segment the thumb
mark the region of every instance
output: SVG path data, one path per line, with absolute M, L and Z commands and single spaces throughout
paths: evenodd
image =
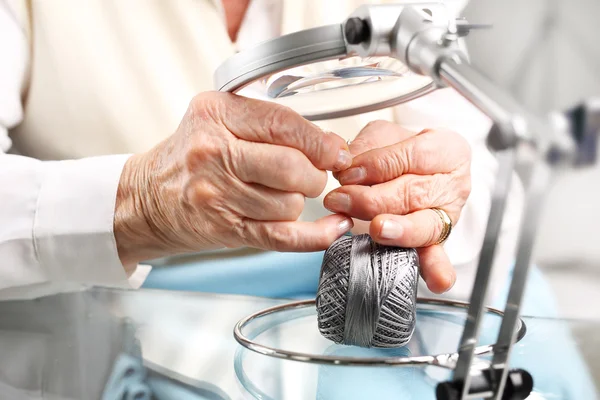
M 332 214 L 313 222 L 301 221 L 265 222 L 245 219 L 245 230 L 243 238 L 248 246 L 283 252 L 309 252 L 325 250 L 337 239 L 349 231 L 354 226 L 351 218 L 338 214 Z

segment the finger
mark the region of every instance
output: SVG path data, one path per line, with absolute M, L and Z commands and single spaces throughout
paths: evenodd
M 444 227 L 444 223 L 438 214 L 434 211 L 430 209 L 417 211 L 406 215 L 397 215 L 387 214 L 379 215 L 372 220 L 369 231 L 372 237 L 380 243 L 393 246 L 404 247 L 425 247 L 433 245 L 437 243 L 441 237 Z
M 323 191 L 327 182 L 327 173 L 316 168 L 301 151 L 292 148 L 261 143 L 254 143 L 240 140 L 234 148 L 235 155 L 232 159 L 232 168 L 236 176 L 244 182 L 258 184 L 275 189 L 288 192 L 299 192 L 310 198 L 318 197 Z
M 260 185 L 256 184 L 248 184 L 240 183 L 240 187 L 231 187 L 228 191 L 228 196 L 222 207 L 227 208 L 239 215 L 252 219 L 262 221 L 294 221 L 298 219 L 303 210 L 305 202 L 304 196 L 300 193 L 284 192 Z
M 355 156 L 374 149 L 388 146 L 405 140 L 417 134 L 417 132 L 411 131 L 404 128 L 397 124 L 382 120 L 369 122 L 349 145 L 350 152 Z
M 387 147 L 373 149 L 354 158 L 351 168 L 341 172 L 338 180 L 344 185 L 355 184 L 370 185 L 388 181 L 406 174 L 414 174 L 425 175 L 439 173 L 449 173 L 461 167 L 467 169 L 470 164 L 470 148 L 467 141 L 455 132 L 441 130 L 431 130 Z
M 273 103 L 239 96 L 227 93 L 210 93 L 212 94 L 199 97 L 197 108 L 204 106 L 215 108 L 206 104 L 214 101 L 213 97 L 219 97 L 221 101 L 215 113 L 219 121 L 233 134 L 239 138 L 245 140 L 280 145 L 294 148 L 303 152 L 317 168 L 325 170 L 341 170 L 347 168 L 351 163 L 351 156 L 344 140 L 337 135 L 324 131 L 289 108 Z
M 417 249 L 419 256 L 420 268 L 420 272 L 429 289 L 433 292 L 439 294 L 446 292 L 454 286 L 456 279 L 456 273 L 449 259 L 442 246 L 437 245 L 433 246 Z
M 352 227 L 352 220 L 346 216 L 340 215 L 330 215 L 313 222 L 298 221 L 294 222 L 269 222 L 267 223 L 249 220 L 244 221 L 244 231 L 241 236 L 248 238 L 246 245 L 270 250 L 286 252 L 307 252 L 325 250 L 337 239 L 349 231 Z
M 354 140 L 350 141 L 349 148 L 350 152 L 354 157 L 371 150 L 392 145 L 407 139 L 417 134 L 416 132 L 405 129 L 399 125 L 394 123 L 382 120 L 377 120 L 369 123 L 361 130 Z M 358 180 L 362 177 L 361 170 L 357 170 L 353 173 L 358 175 L 353 178 Z M 334 178 L 339 180 L 341 171 L 334 173 Z M 350 175 L 345 175 L 346 179 L 350 179 Z
M 469 181 L 451 174 L 438 174 L 429 176 L 413 175 L 406 175 L 387 182 L 371 186 L 349 185 L 338 188 L 327 194 L 324 199 L 324 206 L 329 210 L 336 213 L 342 213 L 363 220 L 371 220 L 380 214 L 389 214 L 404 215 L 419 210 L 427 209 L 433 207 L 443 207 L 453 221 L 458 221 L 460 211 L 466 200 L 470 186 Z

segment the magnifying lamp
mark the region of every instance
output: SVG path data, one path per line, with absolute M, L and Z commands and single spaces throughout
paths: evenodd
M 449 20 L 448 11 L 440 3 L 420 3 L 397 5 L 384 5 L 360 9 L 347 23 L 329 25 L 290 34 L 260 44 L 251 49 L 236 54 L 220 66 L 215 73 L 215 83 L 218 90 L 237 93 L 245 96 L 278 103 L 290 107 L 306 118 L 313 121 L 343 117 L 377 110 L 400 104 L 424 95 L 436 89 L 437 85 L 432 78 L 416 73 L 400 60 L 390 56 L 391 44 L 380 44 L 378 49 L 368 49 L 358 54 L 352 42 L 360 46 L 361 34 L 360 29 L 386 27 L 386 31 L 374 32 L 383 37 L 391 34 L 390 30 L 402 8 L 413 5 L 423 12 L 424 17 L 432 24 L 444 24 Z
M 499 167 L 489 217 L 464 329 L 453 368 L 453 380 L 439 384 L 436 393 L 438 399 L 489 398 L 526 398 L 531 390 L 525 383 L 532 379 L 525 371 L 511 372 L 508 367 L 511 349 L 517 338 L 520 307 L 525 287 L 542 202 L 552 168 L 557 166 L 590 164 L 596 161 L 587 150 L 596 141 L 600 126 L 600 102 L 586 102 L 573 112 L 555 114 L 553 119 L 533 115 L 505 91 L 471 66 L 460 44 L 460 38 L 479 26 L 452 17 L 441 2 L 403 2 L 399 4 L 362 6 L 341 23 L 302 31 L 271 40 L 237 54 L 225 62 L 214 74 L 217 89 L 286 105 L 310 120 L 338 118 L 376 110 L 407 102 L 441 87 L 452 87 L 495 122 L 488 134 L 488 147 L 498 155 Z M 477 359 L 476 346 L 495 251 L 514 168 L 526 171 L 524 182 L 527 192 L 524 215 L 519 237 L 515 268 L 511 280 L 509 294 L 491 361 Z M 236 340 L 254 352 L 261 346 L 240 335 L 237 325 Z M 287 357 L 286 352 L 270 349 L 261 354 L 283 358 Z M 515 150 L 523 147 L 533 150 L 525 157 Z M 312 355 L 299 354 L 297 360 L 315 360 Z M 475 368 L 476 361 L 488 366 Z M 283 310 L 264 310 L 269 314 Z

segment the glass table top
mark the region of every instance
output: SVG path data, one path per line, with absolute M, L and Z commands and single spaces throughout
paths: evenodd
M 436 383 L 450 377 L 451 370 L 436 367 L 368 367 L 326 366 L 272 358 L 248 350 L 237 344 L 232 332 L 238 320 L 260 310 L 290 301 L 255 297 L 152 290 L 129 291 L 94 289 L 89 291 L 58 295 L 36 300 L 0 303 L 0 398 L 21 399 L 93 399 L 97 398 L 168 399 L 433 399 Z M 594 399 L 597 395 L 592 376 L 599 374 L 582 357 L 583 353 L 600 344 L 600 338 L 582 338 L 574 334 L 583 326 L 588 331 L 600 328 L 600 321 L 586 321 L 530 316 L 524 316 L 528 331 L 513 351 L 511 366 L 527 369 L 534 377 L 535 387 L 531 399 Z M 399 349 L 365 349 L 336 345 L 322 338 L 317 331 L 315 310 L 309 307 L 298 311 L 293 315 L 281 315 L 262 322 L 251 330 L 258 341 L 271 346 L 321 354 L 349 356 L 380 357 L 435 354 L 455 351 L 466 315 L 462 310 L 419 307 L 417 329 L 409 345 Z M 499 316 L 487 315 L 479 344 L 493 344 L 500 320 Z M 132 390 L 129 397 L 118 395 L 137 375 L 148 390 Z

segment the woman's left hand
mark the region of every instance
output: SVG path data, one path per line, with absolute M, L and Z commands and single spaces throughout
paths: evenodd
M 470 193 L 471 185 L 470 169 L 471 157 L 470 146 L 462 136 L 452 131 L 437 129 L 429 129 L 418 132 L 409 131 L 392 122 L 376 121 L 367 125 L 351 143 L 349 147 L 354 159 L 351 167 L 335 176 L 343 186 L 327 194 L 324 200 L 325 207 L 334 213 L 343 213 L 357 219 L 370 221 L 369 233 L 376 242 L 386 245 L 417 248 L 420 256 L 421 274 L 431 292 L 441 293 L 450 289 L 455 282 L 456 274 L 441 244 L 437 244 L 441 236 L 444 225 L 442 219 L 432 208 L 438 208 L 446 212 L 455 226 L 458 221 L 463 207 Z

